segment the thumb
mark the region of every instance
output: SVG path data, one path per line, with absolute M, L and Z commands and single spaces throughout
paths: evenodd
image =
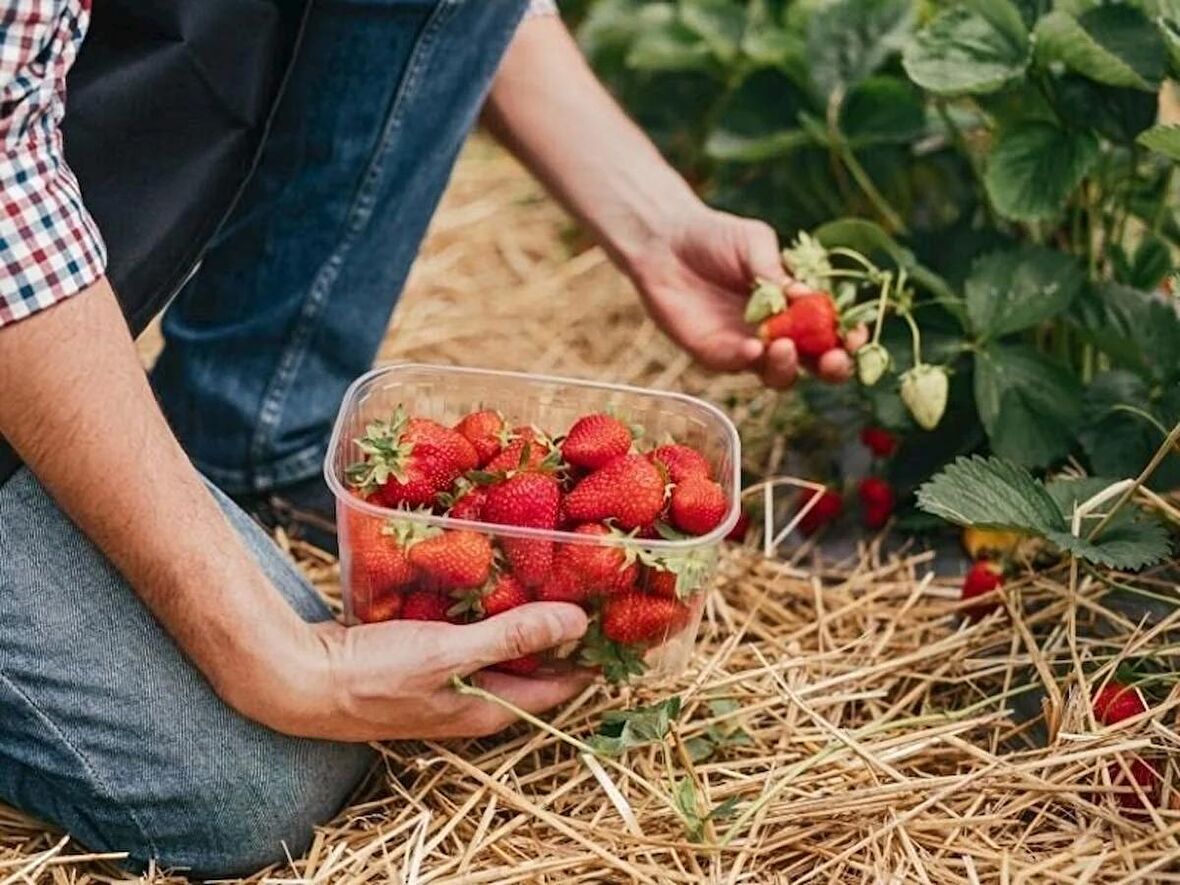
M 498 663 L 549 649 L 581 637 L 587 629 L 587 615 L 581 608 L 573 604 L 542 602 L 523 605 L 498 615 L 462 628 L 461 660 L 457 662 L 463 671 L 467 673 Z

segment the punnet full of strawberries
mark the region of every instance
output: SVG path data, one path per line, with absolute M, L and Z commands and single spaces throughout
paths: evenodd
M 350 495 L 385 509 L 379 514 L 352 505 L 342 508 L 346 588 L 353 617 L 360 622 L 412 619 L 468 623 L 538 600 L 576 603 L 591 615 L 591 626 L 579 647 L 503 665 L 509 672 L 527 675 L 549 667 L 576 665 L 598 667 L 613 682 L 644 673 L 649 652 L 672 640 L 693 642 L 717 545 L 651 545 L 651 540 L 686 540 L 710 534 L 728 519 L 733 502 L 705 453 L 672 438 L 649 442 L 619 416 L 598 412 L 583 415 L 564 428 L 547 428 L 518 424 L 493 409 L 472 412 L 451 426 L 409 413 L 400 405 L 385 419 L 370 422 L 355 443 L 358 457 L 344 472 Z M 465 525 L 420 519 L 425 515 L 465 521 Z

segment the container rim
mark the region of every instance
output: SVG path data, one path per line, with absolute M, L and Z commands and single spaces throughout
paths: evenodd
M 375 517 L 395 518 L 446 529 L 461 529 L 485 532 L 492 530 L 501 535 L 600 546 L 641 546 L 646 549 L 671 552 L 691 550 L 720 543 L 736 524 L 740 513 L 741 448 L 739 435 L 731 419 L 718 407 L 704 400 L 683 393 L 583 379 L 532 373 L 406 361 L 379 364 L 354 380 L 346 390 L 333 428 L 323 466 L 324 479 L 337 500 Z M 343 443 L 345 406 L 351 403 L 359 389 L 375 378 L 395 373 L 400 370 L 423 370 L 448 375 L 486 376 L 619 392 L 681 402 L 709 413 L 719 422 L 733 455 L 731 466 L 731 492 L 726 518 L 708 534 L 681 539 L 613 538 L 609 536 L 588 536 L 570 531 L 541 529 L 473 521 L 376 505 L 355 496 L 344 487 L 333 468 L 336 454 Z

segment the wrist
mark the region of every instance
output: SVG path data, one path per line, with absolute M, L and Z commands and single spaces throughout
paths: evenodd
M 644 266 L 658 256 L 671 251 L 687 225 L 711 211 L 687 185 L 683 180 L 676 176 L 676 181 L 658 188 L 651 183 L 633 188 L 617 213 L 602 226 L 601 238 L 604 246 L 621 269 L 634 279 L 642 274 Z

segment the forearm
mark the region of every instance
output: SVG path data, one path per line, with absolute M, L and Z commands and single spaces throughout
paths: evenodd
M 616 104 L 591 71 L 564 25 L 553 15 L 527 20 L 519 29 L 499 69 L 484 114 L 484 122 L 502 143 L 509 147 L 624 266 L 674 221 L 702 206 L 685 181 L 670 167 L 645 135 Z
M 115 565 L 170 634 L 226 700 L 254 718 L 267 719 L 266 697 L 299 655 L 300 646 L 315 639 L 266 578 L 225 518 L 174 438 L 157 407 L 110 288 L 104 281 L 67 301 L 0 330 L 0 376 L 6 380 L 0 403 L 0 430 L 61 507 Z

